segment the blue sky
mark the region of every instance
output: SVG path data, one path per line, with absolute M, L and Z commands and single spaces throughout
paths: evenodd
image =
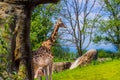
M 90 44 L 90 45 L 87 49 L 87 50 L 94 49 L 98 49 L 96 50 L 102 49 L 107 51 L 116 52 L 117 52 L 117 51 L 113 45 L 111 44 L 95 44 L 94 43 Z M 69 46 L 70 52 L 75 52 L 76 53 L 77 52 L 76 47 L 72 47 L 74 46 L 70 47 Z
M 103 44 L 105 43 L 100 44 L 96 44 L 92 43 L 88 48 L 89 49 L 103 49 L 109 51 L 116 52 L 117 51 L 113 45 L 109 43 L 110 44 Z

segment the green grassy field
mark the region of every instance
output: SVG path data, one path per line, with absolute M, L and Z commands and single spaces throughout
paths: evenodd
M 67 70 L 62 72 L 56 73 L 53 75 L 53 80 L 120 80 L 120 60 L 114 60 L 112 61 L 113 60 L 105 62 L 104 62 L 93 65 L 93 64 L 88 65 L 83 67 L 79 67 L 75 69 L 71 70 Z

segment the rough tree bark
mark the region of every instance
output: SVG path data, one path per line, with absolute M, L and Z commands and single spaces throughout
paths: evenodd
M 16 68 L 17 66 L 18 74 L 20 77 L 20 78 L 18 76 L 18 79 L 22 78 L 21 80 L 27 80 L 25 79 L 33 80 L 33 74 L 32 65 L 30 44 L 30 26 L 31 14 L 34 7 L 40 4 L 51 3 L 56 3 L 60 0 L 0 0 L 0 18 L 7 18 L 11 16 L 12 16 L 14 22 L 13 23 L 12 22 L 10 26 L 12 33 L 11 48 L 12 64 L 12 69 L 15 65 Z

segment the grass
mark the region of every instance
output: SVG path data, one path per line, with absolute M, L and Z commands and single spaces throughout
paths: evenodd
M 59 73 L 55 73 L 53 76 L 53 80 L 120 80 L 120 60 L 110 60 L 112 61 L 108 61 L 103 63 L 94 64 L 96 65 L 91 64 L 87 66 L 83 67 L 79 67 L 75 69 L 71 70 L 67 70 Z

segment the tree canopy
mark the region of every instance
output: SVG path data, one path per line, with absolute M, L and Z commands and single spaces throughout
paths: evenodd
M 98 23 L 99 23 L 97 26 L 97 33 L 95 34 L 96 38 L 95 37 L 94 42 L 99 42 L 101 41 L 107 43 L 112 43 L 115 47 L 116 45 L 117 50 L 120 50 L 120 1 L 118 0 L 103 0 L 105 5 L 103 8 L 103 11 L 106 12 L 107 16 L 103 15 L 102 14 L 103 18 L 102 17 Z

